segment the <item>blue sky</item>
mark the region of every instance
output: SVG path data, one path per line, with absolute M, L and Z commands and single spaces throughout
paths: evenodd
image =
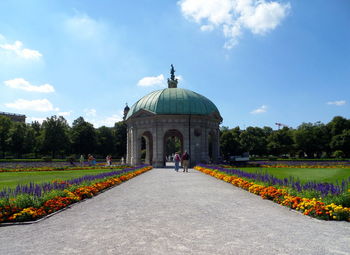
M 41 0 L 1 0 L 0 5 L 0 111 L 27 114 L 27 121 L 40 120 L 53 115 L 63 115 L 70 123 L 80 115 L 97 127 L 104 125 L 111 126 L 122 118 L 122 112 L 126 102 L 131 105 L 143 96 L 154 90 L 164 88 L 169 74 L 170 64 L 174 64 L 177 75 L 180 79 L 179 86 L 202 94 L 216 104 L 224 120 L 222 124 L 229 127 L 266 126 L 276 128 L 275 121 L 295 128 L 303 122 L 328 122 L 337 114 L 350 119 L 350 0 L 324 1 L 205 0 L 160 1 L 152 0 L 123 1 L 105 0 Z

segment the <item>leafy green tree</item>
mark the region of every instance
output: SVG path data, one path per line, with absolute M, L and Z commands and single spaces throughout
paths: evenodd
M 85 121 L 83 117 L 80 117 L 75 120 L 74 121 L 71 130 L 71 136 L 73 152 L 79 154 L 87 154 L 95 152 L 97 147 L 97 138 L 96 131 L 92 124 L 88 122 Z
M 329 137 L 326 126 L 319 122 L 314 123 L 316 124 L 310 123 L 304 123 L 297 128 L 294 133 L 294 138 L 297 149 L 298 149 L 307 154 L 307 156 L 312 158 L 315 156 L 320 156 L 323 151 L 328 151 Z
M 70 142 L 68 134 L 69 130 L 69 126 L 66 120 L 61 116 L 58 117 L 55 115 L 43 121 L 42 128 L 42 149 L 44 153 L 50 153 L 54 159 L 58 152 L 66 153 L 70 146 Z
M 345 156 L 349 157 L 350 155 L 350 129 L 348 130 L 342 130 L 344 131 L 340 134 L 333 137 L 332 136 L 332 140 L 330 144 L 331 148 L 335 151 L 339 150 L 344 152 Z
M 243 131 L 240 135 L 240 141 L 242 146 L 244 150 L 248 152 L 252 155 L 266 155 L 268 154 L 267 147 L 267 134 L 271 131 L 267 128 L 261 129 L 263 128 L 255 127 L 248 127 L 247 129 Z
M 329 129 L 329 131 L 332 137 L 338 135 L 342 134 L 343 131 L 349 129 L 350 129 L 350 120 L 340 116 L 337 116 L 333 118 L 327 125 Z
M 230 155 L 231 156 L 237 155 L 241 155 L 243 151 L 242 147 L 240 143 L 240 135 L 242 131 L 241 131 L 239 127 L 237 127 L 233 129 L 223 128 L 221 128 L 220 137 L 220 147 L 222 156 L 226 159 L 228 159 Z
M 24 153 L 32 153 L 36 154 L 35 153 L 37 142 L 37 137 L 35 136 L 35 132 L 31 125 L 29 123 L 26 128 L 26 133 L 24 141 Z
M 12 124 L 12 122 L 9 118 L 4 116 L 0 116 L 0 151 L 2 151 L 2 156 L 4 159 L 6 153 L 8 149 L 8 144 L 9 132 L 11 128 Z
M 261 129 L 263 129 L 263 133 L 266 140 L 273 132 L 273 129 L 270 127 L 265 126 Z
M 42 126 L 38 121 L 34 121 L 31 123 L 31 127 L 34 131 L 36 136 L 39 136 L 41 131 Z
M 9 141 L 9 146 L 12 153 L 16 154 L 16 158 L 21 158 L 23 153 L 25 152 L 25 147 L 26 147 L 25 143 L 25 139 L 27 131 L 26 129 L 27 127 L 24 123 L 18 122 L 14 122 L 11 129 L 10 128 Z
M 293 142 L 292 132 L 289 128 L 285 127 L 284 128 L 273 132 L 268 136 L 267 141 L 268 142 L 267 146 L 270 153 L 271 154 L 277 156 L 288 154 L 290 154 L 293 152 L 293 148 L 294 140 Z
M 126 153 L 127 141 L 127 127 L 125 122 L 121 121 L 120 122 L 116 122 L 113 128 L 114 142 L 115 150 L 115 154 L 119 157 L 125 157 Z
M 114 144 L 114 138 L 112 130 L 113 129 L 105 126 L 103 126 L 97 129 L 97 148 L 98 154 L 105 156 L 109 154 L 111 154 L 115 151 Z
M 175 153 L 176 152 L 180 152 L 181 154 L 181 143 L 180 139 L 176 136 L 172 137 L 168 137 L 166 142 L 165 145 L 165 151 L 166 155 L 171 155 Z M 142 148 L 146 149 L 146 145 L 145 143 L 143 147 L 142 145 Z M 142 139 L 143 142 L 147 141 L 144 139 Z
M 33 137 L 33 134 L 35 139 L 34 144 L 28 145 L 29 148 L 28 149 L 27 150 L 34 153 L 36 159 L 40 150 L 41 150 L 43 141 L 42 142 L 43 136 L 40 134 L 44 133 L 42 131 L 42 125 L 37 121 L 35 121 L 30 124 L 30 127 L 27 134 L 27 138 L 28 142 L 32 143 L 32 135 Z M 33 149 L 29 149 L 30 148 L 32 148 Z

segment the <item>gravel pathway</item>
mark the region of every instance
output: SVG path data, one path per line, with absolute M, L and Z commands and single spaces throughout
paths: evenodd
M 176 172 L 170 169 L 154 169 L 95 197 L 78 204 L 73 207 L 36 224 L 4 227 L 0 227 L 0 254 L 350 254 L 350 222 L 329 222 L 316 220 L 302 215 L 221 181 L 191 169 L 189 173 Z

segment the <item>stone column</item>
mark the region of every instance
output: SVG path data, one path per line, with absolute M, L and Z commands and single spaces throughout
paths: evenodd
M 145 162 L 146 164 L 150 164 L 150 140 L 148 136 L 144 136 L 144 138 L 146 142 L 146 151 Z
M 156 130 L 154 134 L 153 147 L 153 155 L 154 161 L 153 163 L 155 167 L 164 167 L 163 149 L 164 145 L 163 146 L 164 140 L 164 128 L 160 127 L 157 126 Z
M 135 154 L 135 165 L 140 165 L 141 163 L 141 136 L 137 133 L 139 132 L 134 132 L 135 134 L 135 146 L 134 144 L 135 151 L 134 156 Z
M 209 160 L 208 149 L 208 139 L 207 128 L 206 126 L 202 128 L 201 143 L 201 151 L 202 149 L 201 160 L 202 160 L 206 162 L 210 161 Z
M 130 155 L 130 148 L 131 150 L 130 146 L 131 142 L 130 144 L 130 129 L 131 128 L 127 127 L 127 153 L 125 161 L 126 161 L 126 164 L 131 164 Z
M 131 165 L 135 165 L 136 164 L 135 159 L 135 149 L 136 151 L 135 144 L 135 131 L 131 126 L 130 133 L 130 163 Z
M 218 129 L 216 129 L 213 136 L 213 161 L 216 162 L 217 162 L 217 161 L 219 157 L 219 149 L 220 151 L 219 144 L 219 133 Z

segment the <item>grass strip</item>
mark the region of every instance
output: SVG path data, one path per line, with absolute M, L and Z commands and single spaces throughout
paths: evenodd
M 35 171 L 18 171 L 0 172 L 0 191 L 5 188 L 13 188 L 19 185 L 23 185 L 32 183 L 36 184 L 37 183 L 50 182 L 57 179 L 62 180 L 66 180 L 83 176 L 89 174 L 98 174 L 104 172 L 126 168 L 128 166 L 118 167 L 120 166 L 111 168 L 101 167 L 72 168 L 61 169 L 49 168 L 45 170 L 40 169 Z

